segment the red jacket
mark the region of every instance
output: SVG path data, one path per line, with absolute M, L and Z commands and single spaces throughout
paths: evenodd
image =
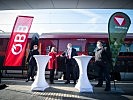
M 57 61 L 56 57 L 57 53 L 55 52 L 49 52 L 49 54 L 47 54 L 53 58 L 50 58 L 49 62 L 48 63 L 48 69 L 57 69 Z

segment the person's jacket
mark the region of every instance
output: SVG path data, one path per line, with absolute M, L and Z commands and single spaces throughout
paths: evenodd
M 71 59 L 72 65 L 77 66 L 77 62 L 76 61 L 73 57 L 74 56 L 78 56 L 77 51 L 76 53 L 76 49 L 72 48 L 71 53 Z M 65 58 L 66 56 L 65 63 L 67 63 L 71 60 L 68 60 L 67 55 L 68 57 L 68 52 L 67 51 L 69 50 L 65 50 L 62 54 Z
M 95 60 L 96 62 L 100 61 L 101 62 L 110 63 L 112 61 L 111 58 L 111 53 L 109 49 L 110 48 L 105 47 L 98 49 L 99 48 L 96 49 L 95 54 Z
M 56 57 L 57 53 L 55 52 L 49 52 L 49 54 L 47 55 L 51 56 L 51 57 L 48 63 L 48 69 L 57 69 L 57 58 Z
M 28 64 L 32 66 L 36 66 L 36 61 L 34 57 L 32 56 L 35 55 L 39 55 L 39 51 L 37 50 L 31 50 L 29 53 L 27 60 Z
M 76 49 L 72 48 L 71 54 L 71 58 L 73 58 L 73 56 L 77 56 L 78 55 L 76 51 Z M 65 50 L 62 54 L 63 56 L 67 56 L 68 54 L 67 50 Z

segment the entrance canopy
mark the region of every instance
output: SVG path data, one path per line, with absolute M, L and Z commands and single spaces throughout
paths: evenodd
M 133 9 L 133 0 L 0 0 L 0 10 L 16 10 L 33 9 Z

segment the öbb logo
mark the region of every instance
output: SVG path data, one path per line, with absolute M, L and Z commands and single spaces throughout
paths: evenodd
M 23 44 L 25 42 L 26 38 L 26 34 L 28 31 L 28 26 L 18 26 L 16 30 L 14 32 L 18 33 L 15 35 L 14 42 L 12 46 L 11 50 L 14 55 L 17 55 L 21 53 L 23 49 L 22 43 Z M 21 33 L 21 34 L 20 35 L 20 33 Z M 22 34 L 23 33 L 25 34 Z

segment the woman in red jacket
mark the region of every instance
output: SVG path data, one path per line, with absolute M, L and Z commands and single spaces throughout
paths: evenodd
M 54 47 L 52 47 L 51 50 L 48 55 L 51 56 L 51 57 L 48 63 L 48 68 L 50 71 L 50 84 L 53 84 L 54 82 L 54 71 L 57 70 L 57 66 L 56 57 L 57 53 L 56 52 L 56 48 Z

